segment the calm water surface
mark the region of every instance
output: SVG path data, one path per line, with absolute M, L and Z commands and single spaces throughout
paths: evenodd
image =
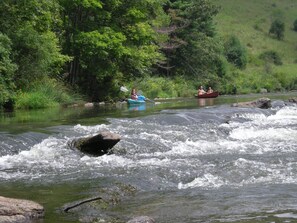
M 256 99 L 264 95 L 250 95 L 246 96 L 222 96 L 210 100 L 186 99 L 161 101 L 154 105 L 149 103 L 144 107 L 128 107 L 124 104 L 94 108 L 75 108 L 1 113 L 0 132 L 0 195 L 34 200 L 45 206 L 46 210 L 45 222 L 80 222 L 75 214 L 63 214 L 60 210 L 65 203 L 89 197 L 89 191 L 109 187 L 117 183 L 129 184 L 138 189 L 136 195 L 128 197 L 121 202 L 107 208 L 106 213 L 124 221 L 134 216 L 145 215 L 152 216 L 158 223 L 173 222 L 177 223 L 212 222 L 297 222 L 297 107 L 293 105 L 277 107 L 267 110 L 244 108 L 231 108 L 230 103 Z M 102 130 L 106 130 L 120 134 L 123 139 L 115 146 L 116 154 L 98 157 L 87 156 L 67 147 L 68 142 L 78 137 L 90 136 Z M 274 101 L 297 96 L 295 93 L 289 94 L 266 95 Z

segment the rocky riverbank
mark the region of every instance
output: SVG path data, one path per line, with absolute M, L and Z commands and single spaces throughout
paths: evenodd
M 43 206 L 35 202 L 27 200 L 10 198 L 0 196 L 0 222 L 3 223 L 28 223 L 33 222 L 44 217 L 45 212 Z

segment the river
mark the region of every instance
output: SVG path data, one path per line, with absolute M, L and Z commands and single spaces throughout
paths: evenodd
M 221 96 L 211 100 L 186 99 L 162 101 L 154 105 L 149 103 L 144 107 L 129 108 L 125 105 L 90 108 L 63 108 L 33 111 L 19 111 L 12 113 L 1 113 L 0 126 L 0 195 L 33 200 L 42 204 L 47 211 L 43 223 L 64 223 L 83 222 L 75 215 L 60 212 L 62 205 L 89 196 L 88 191 L 109 187 L 118 183 L 132 186 L 137 189 L 136 195 L 125 197 L 122 201 L 108 207 L 106 213 L 124 221 L 136 216 L 145 215 L 153 217 L 158 223 L 235 222 L 297 222 L 297 106 L 283 106 L 270 109 L 236 108 L 229 106 L 234 102 L 247 101 L 265 96 L 275 100 L 296 97 L 296 93 L 282 94 L 231 96 Z M 102 130 L 107 130 L 121 135 L 122 139 L 115 147 L 115 154 L 98 157 L 90 157 L 68 147 L 68 143 L 76 138 L 95 134 Z

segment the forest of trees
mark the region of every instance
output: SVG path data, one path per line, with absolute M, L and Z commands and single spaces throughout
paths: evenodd
M 136 80 L 147 79 L 151 77 L 175 80 L 180 83 L 180 87 L 190 87 L 184 83 L 191 81 L 193 90 L 201 83 L 219 87 L 219 83 L 223 83 L 227 64 L 233 64 L 240 69 L 244 69 L 246 62 L 246 51 L 237 38 L 233 37 L 224 43 L 217 38 L 216 32 L 213 20 L 219 11 L 218 7 L 208 0 L 50 0 L 0 0 L 0 105 L 8 107 L 15 106 L 26 107 L 26 100 L 39 102 L 43 100 L 48 104 L 56 102 L 61 103 L 69 101 L 72 95 L 82 95 L 88 100 L 94 101 L 109 100 L 120 98 L 120 86 L 125 85 L 131 87 L 136 84 Z M 50 101 L 46 96 L 52 95 Z
M 222 69 L 221 48 L 214 40 L 215 32 L 212 20 L 219 10 L 207 0 L 109 0 L 17 0 L 2 0 L 0 6 L 0 69 L 1 73 L 0 82 L 0 104 L 13 104 L 17 94 L 24 93 L 54 80 L 59 82 L 63 81 L 64 85 L 94 101 L 104 100 L 118 96 L 120 86 L 129 83 L 138 78 L 154 75 L 167 77 L 182 76 L 191 78 L 195 76 L 207 78 L 225 74 Z M 60 83 L 54 86 L 59 87 Z

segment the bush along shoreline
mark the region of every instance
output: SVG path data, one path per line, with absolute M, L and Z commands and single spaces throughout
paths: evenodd
M 272 88 L 270 84 L 272 82 L 277 82 L 277 80 L 270 80 L 266 81 L 264 86 L 243 76 L 241 82 L 247 83 L 244 85 L 228 84 L 222 85 L 228 81 L 224 80 L 220 83 L 212 85 L 205 83 L 198 83 L 194 81 L 184 81 L 180 78 L 173 79 L 161 77 L 148 77 L 146 78 L 137 80 L 132 83 L 127 83 L 128 92 L 123 92 L 119 90 L 116 96 L 103 101 L 94 101 L 91 99 L 87 99 L 87 97 L 71 91 L 61 83 L 55 80 L 51 80 L 46 82 L 41 82 L 35 83 L 30 91 L 19 91 L 15 97 L 14 101 L 11 101 L 3 106 L 4 110 L 9 111 L 16 109 L 24 109 L 28 110 L 33 109 L 42 109 L 60 106 L 73 107 L 80 107 L 84 106 L 87 107 L 100 106 L 113 103 L 127 101 L 125 100 L 130 97 L 130 89 L 135 88 L 143 93 L 148 98 L 154 99 L 187 98 L 193 97 L 197 92 L 198 86 L 203 85 L 206 89 L 209 85 L 214 89 L 219 91 L 221 95 L 247 94 L 258 93 L 267 93 L 290 92 L 289 86 L 287 89 L 282 87 Z M 258 78 L 259 82 L 263 83 L 263 79 Z M 282 81 L 289 83 L 290 77 L 287 81 Z M 282 86 L 280 83 L 274 86 Z

